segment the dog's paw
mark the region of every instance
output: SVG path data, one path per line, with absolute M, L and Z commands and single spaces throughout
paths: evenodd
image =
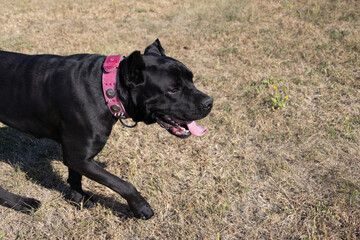
M 85 209 L 92 208 L 94 205 L 94 201 L 95 203 L 94 197 L 89 195 L 84 192 L 79 192 L 75 190 L 71 189 L 69 194 L 68 194 L 64 197 L 73 205 L 78 209 Z
M 140 201 L 136 201 L 128 202 L 130 209 L 133 213 L 136 218 L 146 220 L 152 218 L 154 215 L 154 213 L 150 206 L 145 199 L 141 197 Z
M 29 213 L 33 210 L 37 210 L 41 206 L 41 202 L 36 199 L 32 198 L 22 197 L 20 197 L 17 204 L 13 207 L 14 209 L 25 213 Z

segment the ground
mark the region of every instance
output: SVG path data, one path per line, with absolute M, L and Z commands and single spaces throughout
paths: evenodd
M 43 204 L 39 210 L 28 215 L 0 206 L 0 239 L 360 239 L 360 18 L 360 2 L 356 0 L 276 0 L 262 1 L 228 0 L 197 1 L 183 0 L 136 1 L 84 0 L 73 1 L 27 0 L 2 0 L 0 4 L 0 49 L 31 54 L 51 53 L 65 55 L 77 53 L 120 54 L 128 55 L 135 50 L 142 50 L 159 37 L 168 55 L 180 60 L 194 72 L 196 87 L 214 97 L 214 108 L 209 116 L 197 123 L 208 126 L 207 135 L 183 140 L 175 138 L 156 124 L 150 125 L 140 124 L 136 129 L 128 129 L 119 124 L 115 126 L 107 144 L 95 160 L 109 171 L 133 183 L 147 199 L 157 214 L 153 219 L 146 221 L 134 219 L 124 200 L 110 190 L 88 179 L 84 180 L 84 188 L 100 200 L 92 210 L 77 210 L 64 199 L 67 189 L 66 179 L 67 175 L 59 146 L 48 140 L 38 140 L 1 125 L 0 130 L 0 185 L 10 191 L 39 199 Z

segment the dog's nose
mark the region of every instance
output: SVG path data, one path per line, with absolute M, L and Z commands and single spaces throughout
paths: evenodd
M 204 109 L 208 109 L 212 108 L 213 102 L 213 98 L 209 97 L 207 98 L 201 102 L 202 105 Z

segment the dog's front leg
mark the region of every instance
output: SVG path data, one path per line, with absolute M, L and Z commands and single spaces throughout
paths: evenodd
M 81 185 L 81 174 L 95 181 L 108 187 L 118 193 L 124 198 L 126 199 L 131 210 L 136 218 L 148 219 L 152 217 L 154 214 L 150 206 L 144 198 L 140 194 L 132 184 L 121 179 L 105 170 L 97 164 L 91 159 L 84 160 L 70 161 L 67 158 L 67 162 L 69 169 L 73 169 L 68 173 L 73 175 L 73 179 L 70 184 L 76 188 L 76 185 L 80 183 L 80 189 L 82 192 Z

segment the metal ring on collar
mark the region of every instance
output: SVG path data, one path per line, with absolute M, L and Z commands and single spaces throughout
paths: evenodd
M 123 122 L 122 119 L 119 119 L 122 125 L 129 128 L 133 128 L 137 126 L 137 122 L 136 121 L 134 125 L 128 125 Z

